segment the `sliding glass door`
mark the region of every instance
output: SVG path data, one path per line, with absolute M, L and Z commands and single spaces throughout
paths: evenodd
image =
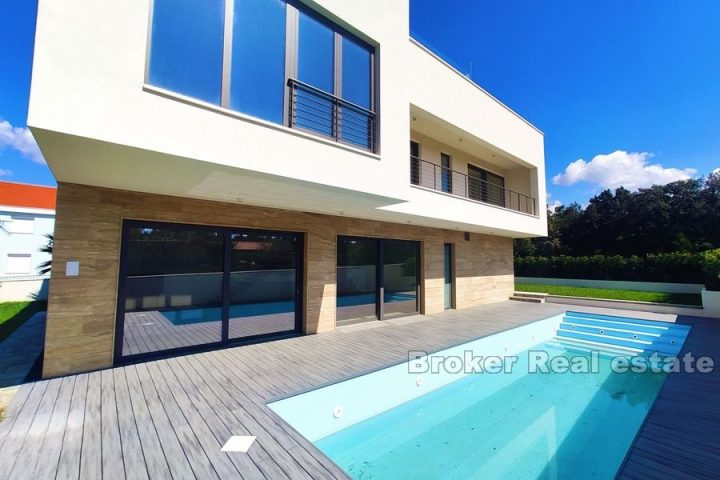
M 124 323 L 122 355 L 127 356 L 149 352 L 194 346 L 221 341 L 222 329 L 223 256 L 224 236 L 218 231 L 202 228 L 175 229 L 147 225 L 132 227 L 126 230 L 124 262 L 125 273 L 124 290 Z
M 116 337 L 116 359 L 120 359 L 214 344 L 222 344 L 232 340 L 261 338 L 265 336 L 298 331 L 300 327 L 300 302 L 302 234 L 145 222 L 126 221 L 124 227 L 118 312 L 118 331 Z
M 419 247 L 418 242 L 395 240 L 382 240 L 383 252 L 383 295 L 382 318 L 385 319 L 417 313 L 419 311 L 418 304 L 418 269 Z
M 299 294 L 298 239 L 296 234 L 245 231 L 231 234 L 229 304 L 229 338 L 233 339 L 263 335 L 291 330 L 295 328 Z
M 337 287 L 336 318 L 338 324 L 377 319 L 378 273 L 378 241 L 373 239 L 354 237 L 339 237 L 337 251 Z
M 419 242 L 342 236 L 338 238 L 337 297 L 337 325 L 344 325 L 372 320 L 392 318 L 417 313 L 419 309 L 418 293 L 419 283 Z

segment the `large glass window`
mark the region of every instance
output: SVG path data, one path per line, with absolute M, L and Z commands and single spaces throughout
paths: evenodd
M 286 3 L 281 0 L 234 0 L 234 19 L 232 53 L 232 67 L 230 91 L 230 108 L 276 123 L 283 123 L 283 114 L 285 63 Z
M 118 356 L 128 357 L 195 346 L 297 331 L 300 323 L 300 275 L 302 248 L 301 234 L 224 228 L 138 222 L 131 221 L 125 224 L 121 269 L 122 273 L 119 306 L 120 314 Z
M 286 0 L 233 0 L 231 5 L 224 0 L 153 0 L 150 50 L 147 77 L 150 84 L 266 120 L 317 133 L 348 144 L 370 150 L 375 150 L 374 74 L 373 70 L 374 48 L 303 6 Z
M 418 271 L 419 247 L 417 242 L 396 240 L 383 240 L 383 318 L 385 319 L 418 312 Z
M 301 11 L 299 15 L 298 36 L 298 57 L 297 62 L 298 80 L 331 94 L 334 92 L 334 30 L 310 14 Z
M 342 98 L 366 109 L 371 109 L 371 69 L 372 55 L 369 47 L 345 35 L 342 40 Z
M 246 231 L 231 234 L 231 256 L 229 324 L 229 338 L 250 337 L 295 329 L 297 305 L 298 243 L 297 234 L 257 233 Z
M 154 85 L 195 98 L 220 105 L 222 81 L 225 1 L 221 0 L 205 0 L 201 2 L 194 0 L 154 0 L 150 61 L 149 68 L 149 82 Z
M 349 321 L 372 320 L 377 318 L 377 277 L 378 243 L 377 239 L 372 239 L 353 237 L 339 237 L 337 249 L 337 295 L 336 316 L 338 324 L 353 323 Z
M 129 229 L 126 234 L 125 265 L 123 355 L 127 356 L 221 341 L 224 236 L 216 230 L 143 227 L 138 226 Z
M 370 320 L 386 319 L 418 312 L 419 258 L 419 243 L 411 241 L 393 240 L 340 236 L 338 240 L 337 251 L 337 292 L 336 317 L 338 326 Z
M 295 125 L 301 128 L 314 131 L 327 136 L 334 136 L 334 103 L 331 96 L 334 92 L 334 31 L 314 17 L 304 12 L 300 12 L 298 28 L 298 44 L 297 65 L 298 79 L 302 82 L 321 91 L 317 92 L 312 89 L 300 88 L 295 92 Z
M 372 55 L 370 49 L 352 38 L 345 36 L 342 39 L 342 80 L 341 97 L 354 105 L 344 105 L 340 112 L 340 123 L 341 127 L 340 138 L 349 143 L 370 149 L 372 140 L 372 128 L 371 119 L 365 110 L 371 110 L 371 103 L 372 93 L 371 89 L 372 61 Z M 354 108 L 355 104 L 363 109 Z

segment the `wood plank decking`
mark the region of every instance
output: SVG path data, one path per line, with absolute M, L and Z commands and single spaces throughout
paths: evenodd
M 503 303 L 483 307 L 351 326 L 321 334 L 159 360 L 23 385 L 16 395 L 0 428 L 0 478 L 245 478 L 347 478 L 344 472 L 264 405 L 270 400 L 406 360 L 408 350 L 437 350 L 565 311 L 566 305 Z M 720 368 L 712 374 L 670 376 L 627 458 L 621 478 L 712 478 L 720 466 L 720 410 Z M 720 321 L 686 317 L 679 320 L 694 325 L 685 347 L 696 355 L 711 354 L 720 365 Z M 258 439 L 248 453 L 222 453 L 220 448 L 231 435 L 255 435 Z

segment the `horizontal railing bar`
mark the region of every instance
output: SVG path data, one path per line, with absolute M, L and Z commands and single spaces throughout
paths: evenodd
M 441 165 L 428 161 L 416 156 L 411 155 L 411 179 L 412 183 L 455 195 L 499 206 L 523 213 L 537 215 L 535 198 L 512 190 L 480 178 L 474 177 Z M 474 196 L 484 197 L 488 200 L 476 200 Z M 513 196 L 516 200 L 517 207 L 513 207 Z M 425 182 L 424 177 L 432 176 Z M 524 209 L 520 202 L 525 202 Z M 427 186 L 432 183 L 432 187 Z
M 335 107 L 334 103 L 326 103 L 315 101 L 314 97 L 298 95 L 296 93 L 295 98 L 296 105 L 298 104 L 320 108 L 327 110 L 333 110 Z
M 293 124 L 302 124 L 306 123 L 314 125 L 318 128 L 328 129 L 328 130 L 332 128 L 332 124 L 331 120 L 325 117 L 319 117 L 315 114 L 304 112 L 306 113 L 293 113 Z M 367 127 L 359 130 L 355 127 L 348 128 L 345 124 L 341 124 L 340 135 L 349 134 L 358 137 L 362 137 L 373 138 Z
M 375 152 L 375 142 L 376 114 L 369 110 L 325 92 L 317 88 L 294 79 L 289 79 L 289 106 L 288 119 L 290 127 L 312 132 L 339 142 L 370 150 Z
M 295 113 L 295 118 L 299 120 L 306 119 L 312 120 L 317 119 L 319 123 L 326 122 L 329 124 L 332 124 L 332 118 L 328 116 L 323 116 L 311 111 L 303 110 L 305 111 L 299 111 Z
M 375 116 L 375 112 L 367 109 L 354 103 L 340 98 L 326 92 L 313 86 L 292 78 L 287 81 L 290 85 L 290 87 L 294 85 L 311 91 L 317 94 L 330 100 L 338 102 L 342 106 L 351 107 L 360 111 L 367 113 L 368 115 Z

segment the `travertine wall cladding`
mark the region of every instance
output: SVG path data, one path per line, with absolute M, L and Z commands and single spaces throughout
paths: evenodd
M 61 183 L 58 190 L 54 253 L 45 344 L 44 377 L 110 367 L 113 361 L 118 274 L 122 219 L 134 219 L 286 230 L 306 233 L 305 274 L 305 333 L 317 333 L 333 329 L 335 324 L 336 267 L 336 239 L 338 235 L 357 235 L 422 241 L 421 307 L 424 314 L 443 311 L 443 243 L 454 243 L 456 255 L 456 307 L 461 308 L 506 300 L 513 290 L 512 242 L 511 238 L 472 234 L 470 241 L 465 241 L 461 232 L 381 222 L 140 193 Z M 80 261 L 80 276 L 65 277 L 65 263 L 71 260 Z

